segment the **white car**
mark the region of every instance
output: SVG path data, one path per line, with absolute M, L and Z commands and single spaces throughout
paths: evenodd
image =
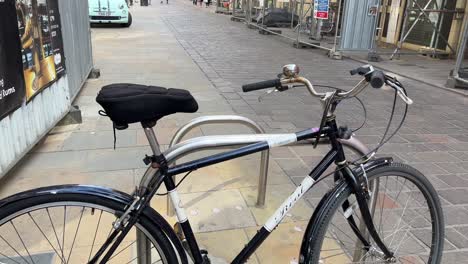
M 89 8 L 89 13 L 90 23 L 113 24 L 120 24 L 126 27 L 130 27 L 132 23 L 132 19 L 127 2 L 124 0 L 88 0 Z

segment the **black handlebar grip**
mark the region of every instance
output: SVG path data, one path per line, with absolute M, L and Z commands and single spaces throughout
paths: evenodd
M 375 70 L 370 74 L 370 78 L 368 80 L 372 87 L 375 88 L 381 88 L 385 83 L 385 76 L 383 72 L 379 70 Z
M 275 87 L 279 87 L 281 86 L 281 82 L 280 79 L 272 79 L 274 80 L 269 80 L 260 82 L 243 85 L 242 88 L 243 92 L 248 92 L 258 90 Z

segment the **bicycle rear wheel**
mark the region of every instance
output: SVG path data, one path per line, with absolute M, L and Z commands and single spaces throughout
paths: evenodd
M 394 254 L 397 262 L 389 262 L 385 260 L 383 254 L 371 238 L 371 250 L 365 249 L 351 228 L 346 217 L 352 216 L 361 230 L 366 230 L 355 198 L 348 185 L 343 182 L 339 183 L 320 203 L 318 212 L 314 213 L 313 219 L 303 240 L 308 246 L 302 250 L 301 263 L 398 263 L 440 263 L 444 239 L 444 229 L 442 209 L 436 192 L 430 183 L 419 171 L 406 165 L 396 163 L 376 169 L 367 173 L 369 182 L 378 183 L 378 193 L 371 194 L 376 196 L 375 210 L 373 214 L 373 221 L 380 236 L 386 245 Z M 344 210 L 342 205 L 347 202 L 351 203 L 350 209 Z
M 79 264 L 88 263 L 107 238 L 112 230 L 112 223 L 124 212 L 126 204 L 114 200 L 88 194 L 49 193 L 51 194 L 21 199 L 0 207 L 0 263 L 42 264 L 56 263 Z M 152 259 L 150 263 L 179 263 L 171 243 L 157 225 L 143 215 L 116 250 L 108 263 L 146 263 L 142 260 Z M 141 251 L 143 246 L 150 250 L 145 256 Z

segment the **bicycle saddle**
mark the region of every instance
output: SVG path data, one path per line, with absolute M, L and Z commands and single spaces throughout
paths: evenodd
M 126 127 L 129 123 L 144 122 L 154 122 L 165 116 L 179 112 L 190 113 L 195 113 L 198 109 L 198 104 L 189 91 L 180 89 L 171 88 L 167 89 L 163 87 L 123 83 L 105 85 L 97 95 L 96 100 L 103 108 L 106 114 L 116 125 Z

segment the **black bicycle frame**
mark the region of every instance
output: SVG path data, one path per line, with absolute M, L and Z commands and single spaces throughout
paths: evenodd
M 371 214 L 367 202 L 368 193 L 366 191 L 367 186 L 358 178 L 348 166 L 342 144 L 338 141 L 340 132 L 334 118 L 330 118 L 325 123 L 321 131 L 309 129 L 295 133 L 298 141 L 315 138 L 320 135 L 328 137 L 331 145 L 331 149 L 324 157 L 321 161 L 309 174 L 315 183 L 329 167 L 333 163 L 337 164 L 337 169 L 343 178 L 348 182 L 356 196 L 359 207 L 365 223 L 371 236 L 387 258 L 392 258 L 393 254 L 388 249 L 382 241 L 377 232 L 373 223 Z M 162 180 L 168 192 L 175 191 L 176 187 L 172 176 L 193 171 L 205 167 L 232 159 L 269 149 L 270 145 L 266 141 L 248 145 L 234 150 L 221 153 L 202 158 L 164 169 L 165 173 L 160 174 L 154 189 L 145 197 L 146 202 L 142 207 L 147 206 L 149 201 L 155 193 Z M 231 263 L 245 263 L 248 259 L 270 234 L 272 230 L 267 230 L 264 225 L 235 258 Z M 195 264 L 205 264 L 204 259 L 198 245 L 188 219 L 179 222 L 185 237 Z M 115 241 L 114 239 L 119 231 L 115 230 L 111 236 L 114 236 L 112 240 L 108 240 L 100 250 L 101 254 L 112 244 L 111 249 L 106 253 L 106 257 L 113 254 L 112 250 L 116 249 L 116 243 L 122 240 L 126 233 L 133 225 L 142 209 L 141 206 L 137 213 L 133 214 L 129 221 Z M 366 248 L 369 249 L 370 242 L 365 237 L 357 227 L 354 220 L 351 215 L 348 221 L 353 230 Z M 100 256 L 96 256 L 92 260 L 97 260 Z M 303 191 L 307 192 L 310 188 Z

